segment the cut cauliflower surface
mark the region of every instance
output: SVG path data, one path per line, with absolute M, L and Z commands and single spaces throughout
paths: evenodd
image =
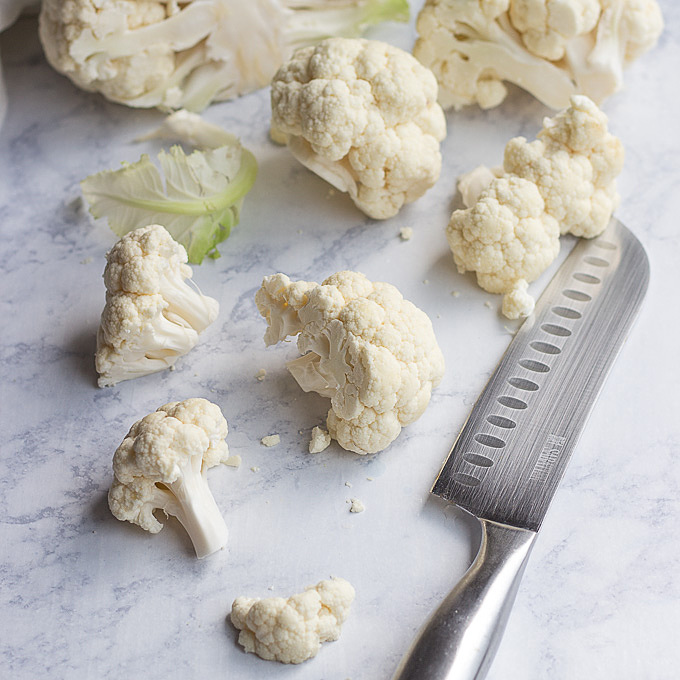
M 510 175 L 493 179 L 474 205 L 468 209 L 454 211 L 447 228 L 447 238 L 459 272 L 475 271 L 479 285 L 488 292 L 504 294 L 503 313 L 511 319 L 533 311 L 533 302 L 527 299 L 527 283 L 534 280 L 552 263 L 559 251 L 559 226 L 556 220 L 545 212 L 545 204 L 535 184 L 525 179 Z
M 587 97 L 577 94 L 571 98 L 569 107 L 552 118 L 546 118 L 536 140 L 530 143 L 522 137 L 511 139 L 506 146 L 504 157 L 504 171 L 535 182 L 544 200 L 547 212 L 559 222 L 561 232 L 589 238 L 599 235 L 607 226 L 619 200 L 615 181 L 623 166 L 624 150 L 621 141 L 609 132 L 606 115 Z
M 95 361 L 100 387 L 115 385 L 119 382 L 159 371 L 172 366 L 178 358 L 192 349 L 198 341 L 199 335 L 218 316 L 219 306 L 217 301 L 201 294 L 198 289 L 187 284 L 192 274 L 184 247 L 174 241 L 165 228 L 159 225 L 151 225 L 134 230 L 118 241 L 107 255 L 104 281 L 107 289 L 106 300 L 97 337 Z
M 444 359 L 436 340 L 430 319 L 390 284 L 370 281 L 362 273 L 342 271 L 329 277 L 321 284 L 303 281 L 292 282 L 289 277 L 281 273 L 265 277 L 256 297 L 257 308 L 269 324 L 264 338 L 267 345 L 275 344 L 290 336 L 298 335 L 297 346 L 303 356 L 287 363 L 287 367 L 303 390 L 316 392 L 332 400 L 326 423 L 329 433 L 344 448 L 359 454 L 376 453 L 386 448 L 399 434 L 402 428 L 420 417 L 429 403 L 432 389 L 438 385 L 444 373 Z
M 331 38 L 316 46 L 299 49 L 289 61 L 283 64 L 272 81 L 271 96 L 273 137 L 286 143 L 299 161 L 339 190 L 348 193 L 358 208 L 372 218 L 385 219 L 395 215 L 403 205 L 419 198 L 437 181 L 441 168 L 440 141 L 447 135 L 444 113 L 437 102 L 437 83 L 432 73 L 406 52 L 383 42 L 358 39 Z
M 179 402 L 168 403 L 135 423 L 115 452 L 113 459 L 114 480 L 108 495 L 109 506 L 115 518 L 136 524 L 150 533 L 157 533 L 164 527 L 153 514 L 157 508 L 177 518 L 189 534 L 199 559 L 223 547 L 227 540 L 227 528 L 208 486 L 206 473 L 208 469 L 229 460 L 229 453 L 225 438 L 228 432 L 227 422 L 218 406 L 202 398 L 192 398 Z
M 435 74 L 439 83 L 439 100 L 444 108 L 459 108 L 475 103 L 484 108 L 496 107 L 508 94 L 504 82 L 510 82 L 526 90 L 549 107 L 559 109 L 565 107 L 573 94 L 585 94 L 598 103 L 623 87 L 623 68 L 655 45 L 663 29 L 663 20 L 657 0 L 426 0 L 416 22 L 419 36 L 413 50 L 415 56 Z
M 317 654 L 322 643 L 339 639 L 342 625 L 347 618 L 355 595 L 354 588 L 345 580 L 337 577 L 309 587 L 304 592 L 287 598 L 275 597 L 261 599 L 257 598 L 238 597 L 232 604 L 231 621 L 240 632 L 238 640 L 247 653 L 255 653 L 263 659 L 295 664 L 301 663 Z

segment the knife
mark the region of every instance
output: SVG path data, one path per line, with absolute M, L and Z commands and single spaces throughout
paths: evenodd
M 536 536 L 594 402 L 642 303 L 649 281 L 649 263 L 641 243 L 614 217 L 603 234 L 595 239 L 579 241 L 539 298 L 533 314 L 524 321 L 477 401 L 430 491 L 473 515 L 481 522 L 482 538 L 479 552 L 469 570 L 423 626 L 398 668 L 392 680 L 480 680 L 485 677 L 497 649 Z

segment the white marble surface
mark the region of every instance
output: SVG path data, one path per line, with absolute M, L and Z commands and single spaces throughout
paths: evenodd
M 211 108 L 205 117 L 237 133 L 260 160 L 260 175 L 221 259 L 195 268 L 195 281 L 222 304 L 220 318 L 175 370 L 101 390 L 96 387 L 92 356 L 104 289 L 101 279 L 105 253 L 115 240 L 105 224 L 95 224 L 79 206 L 79 179 L 156 148 L 131 141 L 160 122 L 159 113 L 129 110 L 78 90 L 45 65 L 31 20 L 24 20 L 0 38 L 10 103 L 0 142 L 1 335 L 0 340 L 0 676 L 15 679 L 262 677 L 302 680 L 387 680 L 418 626 L 467 568 L 477 548 L 478 529 L 462 512 L 428 497 L 428 489 L 454 436 L 511 337 L 495 299 L 455 272 L 443 234 L 459 173 L 479 163 L 499 161 L 505 141 L 516 134 L 535 135 L 546 109 L 519 91 L 497 110 L 450 113 L 442 176 L 434 190 L 390 220 L 374 224 L 268 141 L 268 93 L 263 92 Z M 627 72 L 627 89 L 605 103 L 612 129 L 627 147 L 618 216 L 638 234 L 651 259 L 652 281 L 642 312 L 607 382 L 546 519 L 489 679 L 672 680 L 680 675 L 680 535 L 680 440 L 678 346 L 680 135 L 677 128 L 680 6 L 670 0 L 663 2 L 668 27 L 657 49 Z M 301 392 L 283 366 L 294 347 L 263 348 L 263 328 L 252 298 L 263 275 L 277 271 L 316 281 L 341 268 L 358 269 L 377 280 L 388 280 L 430 315 L 447 360 L 447 373 L 426 414 L 383 453 L 369 458 L 346 453 L 334 445 L 316 457 L 305 453 L 311 428 L 323 420 L 325 400 Z M 230 422 L 230 449 L 244 458 L 241 469 L 212 469 L 210 483 L 231 531 L 228 548 L 202 562 L 195 559 L 187 537 L 173 520 L 156 537 L 112 518 L 106 504 L 112 453 L 133 421 L 167 401 L 200 395 L 219 403 Z M 346 577 L 356 586 L 357 599 L 340 641 L 325 646 L 314 660 L 296 667 L 268 663 L 242 652 L 226 616 L 236 595 L 287 595 L 332 574 Z M 411 26 L 380 34 L 407 48 L 412 42 Z M 281 445 L 266 450 L 258 440 L 271 432 L 281 434 Z M 366 512 L 350 515 L 346 501 L 353 496 L 364 501 Z M 411 242 L 397 238 L 402 225 L 415 229 Z M 263 383 L 253 377 L 260 367 L 268 371 Z

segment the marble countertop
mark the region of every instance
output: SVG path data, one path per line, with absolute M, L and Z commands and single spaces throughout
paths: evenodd
M 158 149 L 132 140 L 160 123 L 159 112 L 130 110 L 81 91 L 46 66 L 36 36 L 34 19 L 23 19 L 0 38 L 10 108 L 0 135 L 0 319 L 0 659 L 1 675 L 15 680 L 138 677 L 147 679 L 216 677 L 312 680 L 387 680 L 420 624 L 467 569 L 479 545 L 478 525 L 461 511 L 429 496 L 428 490 L 472 404 L 511 339 L 514 326 L 498 314 L 499 301 L 456 272 L 444 236 L 458 174 L 481 163 L 498 163 L 506 140 L 520 133 L 533 138 L 547 109 L 517 90 L 500 108 L 449 113 L 442 177 L 427 195 L 388 221 L 372 222 L 268 139 L 268 93 L 264 91 L 210 108 L 204 116 L 237 134 L 259 159 L 260 174 L 221 259 L 195 267 L 194 280 L 221 303 L 220 317 L 175 370 L 98 390 L 93 365 L 95 334 L 104 300 L 103 257 L 116 239 L 104 224 L 93 222 L 81 205 L 78 181 L 88 174 Z M 680 185 L 679 95 L 673 79 L 680 61 L 680 5 L 664 0 L 667 28 L 657 48 L 626 72 L 626 89 L 606 102 L 611 128 L 625 143 L 627 159 L 619 184 L 622 201 L 616 215 L 634 230 L 649 254 L 652 273 L 648 298 L 595 407 L 538 538 L 489 679 L 671 680 L 678 677 L 680 613 L 680 372 L 678 368 L 680 232 L 675 201 Z M 425 414 L 380 455 L 360 457 L 333 446 L 317 456 L 306 453 L 311 429 L 323 422 L 327 401 L 300 390 L 283 365 L 295 352 L 293 345 L 266 349 L 254 295 L 264 275 L 278 271 L 315 281 L 345 267 L 397 285 L 405 296 L 430 314 L 448 369 Z M 212 469 L 209 483 L 231 529 L 228 547 L 203 561 L 196 560 L 187 536 L 173 519 L 155 536 L 113 518 L 107 506 L 112 454 L 133 422 L 165 402 L 199 395 L 220 404 L 230 424 L 229 449 L 243 457 L 241 468 Z M 283 666 L 244 654 L 226 617 L 235 596 L 289 595 L 330 575 L 344 576 L 358 593 L 340 641 L 325 645 L 315 659 L 299 666 Z M 377 33 L 408 49 L 413 41 L 413 23 Z M 278 432 L 279 446 L 263 448 L 260 438 Z M 350 496 L 365 503 L 364 513 L 349 513 Z M 404 225 L 415 230 L 410 242 L 397 236 Z M 531 286 L 539 294 L 548 274 Z M 262 383 L 254 377 L 261 367 L 268 371 Z

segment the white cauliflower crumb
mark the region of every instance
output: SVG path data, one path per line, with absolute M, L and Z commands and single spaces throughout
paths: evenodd
M 411 239 L 413 235 L 413 228 L 409 227 L 402 227 L 399 232 L 399 236 L 402 241 L 407 241 Z
M 352 488 L 353 485 L 352 484 L 350 481 L 346 481 L 345 484 L 346 487 L 351 488 Z
M 295 664 L 301 663 L 315 656 L 318 652 L 322 642 L 338 640 L 342 625 L 346 619 L 355 596 L 354 588 L 345 579 L 335 577 L 307 588 L 304 592 L 285 599 L 281 597 L 259 598 L 237 597 L 233 603 L 230 617 L 233 624 L 240 632 L 238 641 L 248 653 L 255 653 L 263 659 Z
M 260 471 L 260 467 L 258 466 L 253 466 L 249 469 L 253 472 L 256 473 Z
M 267 447 L 274 447 L 280 443 L 280 435 L 276 434 L 266 436 L 261 439 L 261 444 Z
M 235 454 L 228 457 L 224 463 L 229 466 L 237 468 L 241 466 L 242 460 L 241 455 Z
M 350 513 L 360 513 L 364 511 L 365 507 L 362 501 L 356 498 L 351 498 L 350 501 L 351 504 L 350 509 Z
M 321 452 L 329 446 L 331 442 L 331 436 L 327 431 L 317 426 L 314 426 L 309 444 L 309 453 L 313 453 L 313 454 Z
M 260 382 L 264 381 L 267 372 L 264 368 L 260 368 L 254 377 Z

